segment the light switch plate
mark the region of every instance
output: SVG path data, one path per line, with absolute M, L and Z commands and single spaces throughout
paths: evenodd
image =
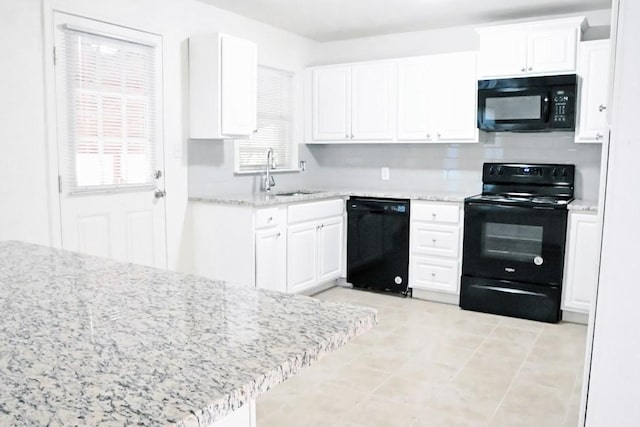
M 384 180 L 389 180 L 390 178 L 390 171 L 388 167 L 382 167 L 381 170 L 381 179 Z

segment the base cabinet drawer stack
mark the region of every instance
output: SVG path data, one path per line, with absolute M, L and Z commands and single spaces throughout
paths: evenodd
M 462 209 L 461 204 L 418 201 L 412 201 L 411 209 L 410 242 L 410 263 L 409 286 L 414 289 L 443 292 L 451 294 L 458 294 L 459 288 L 461 261 L 461 239 Z

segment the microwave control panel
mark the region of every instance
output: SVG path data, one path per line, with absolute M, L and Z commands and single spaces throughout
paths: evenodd
M 553 124 L 554 128 L 575 128 L 575 92 L 573 88 L 562 88 L 558 87 L 553 89 L 551 96 L 551 103 L 550 120 Z

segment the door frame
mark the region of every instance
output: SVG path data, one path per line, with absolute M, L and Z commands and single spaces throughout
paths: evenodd
M 60 179 L 61 173 L 60 154 L 58 140 L 58 117 L 55 62 L 55 41 L 54 12 L 57 12 L 124 28 L 130 30 L 147 33 L 160 38 L 159 55 L 159 64 L 160 72 L 159 81 L 160 93 L 158 109 L 158 132 L 163 148 L 158 155 L 158 165 L 164 175 L 164 188 L 166 188 L 166 148 L 164 142 L 164 39 L 163 35 L 143 29 L 123 25 L 68 11 L 54 8 L 52 4 L 55 0 L 42 0 L 41 17 L 43 36 L 43 69 L 45 132 L 44 139 L 46 163 L 47 167 L 46 174 L 47 178 L 46 185 L 48 196 L 47 202 L 49 237 L 49 245 L 56 248 L 62 249 L 62 221 L 61 184 Z M 163 236 L 165 248 L 164 255 L 164 267 L 168 267 L 167 209 L 168 199 L 164 198 L 164 213 Z

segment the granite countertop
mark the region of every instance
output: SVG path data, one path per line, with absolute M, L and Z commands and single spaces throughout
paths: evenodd
M 598 201 L 589 200 L 575 199 L 567 206 L 569 210 L 579 211 L 592 212 L 596 213 L 598 210 Z
M 233 411 L 273 386 L 285 380 L 326 352 L 334 350 L 376 323 L 376 310 L 230 285 L 202 278 L 17 242 L 0 242 L 0 343 L 0 425 L 152 425 L 205 426 Z
M 302 190 L 312 192 L 311 194 L 302 194 L 291 196 L 266 195 L 265 193 L 222 194 L 197 197 L 190 197 L 189 200 L 193 202 L 198 202 L 255 207 L 312 201 L 333 198 L 344 198 L 352 196 L 409 199 L 418 200 L 448 202 L 462 203 L 470 194 L 447 192 L 413 192 L 391 191 L 358 190 L 350 189 L 334 189 L 332 190 Z

